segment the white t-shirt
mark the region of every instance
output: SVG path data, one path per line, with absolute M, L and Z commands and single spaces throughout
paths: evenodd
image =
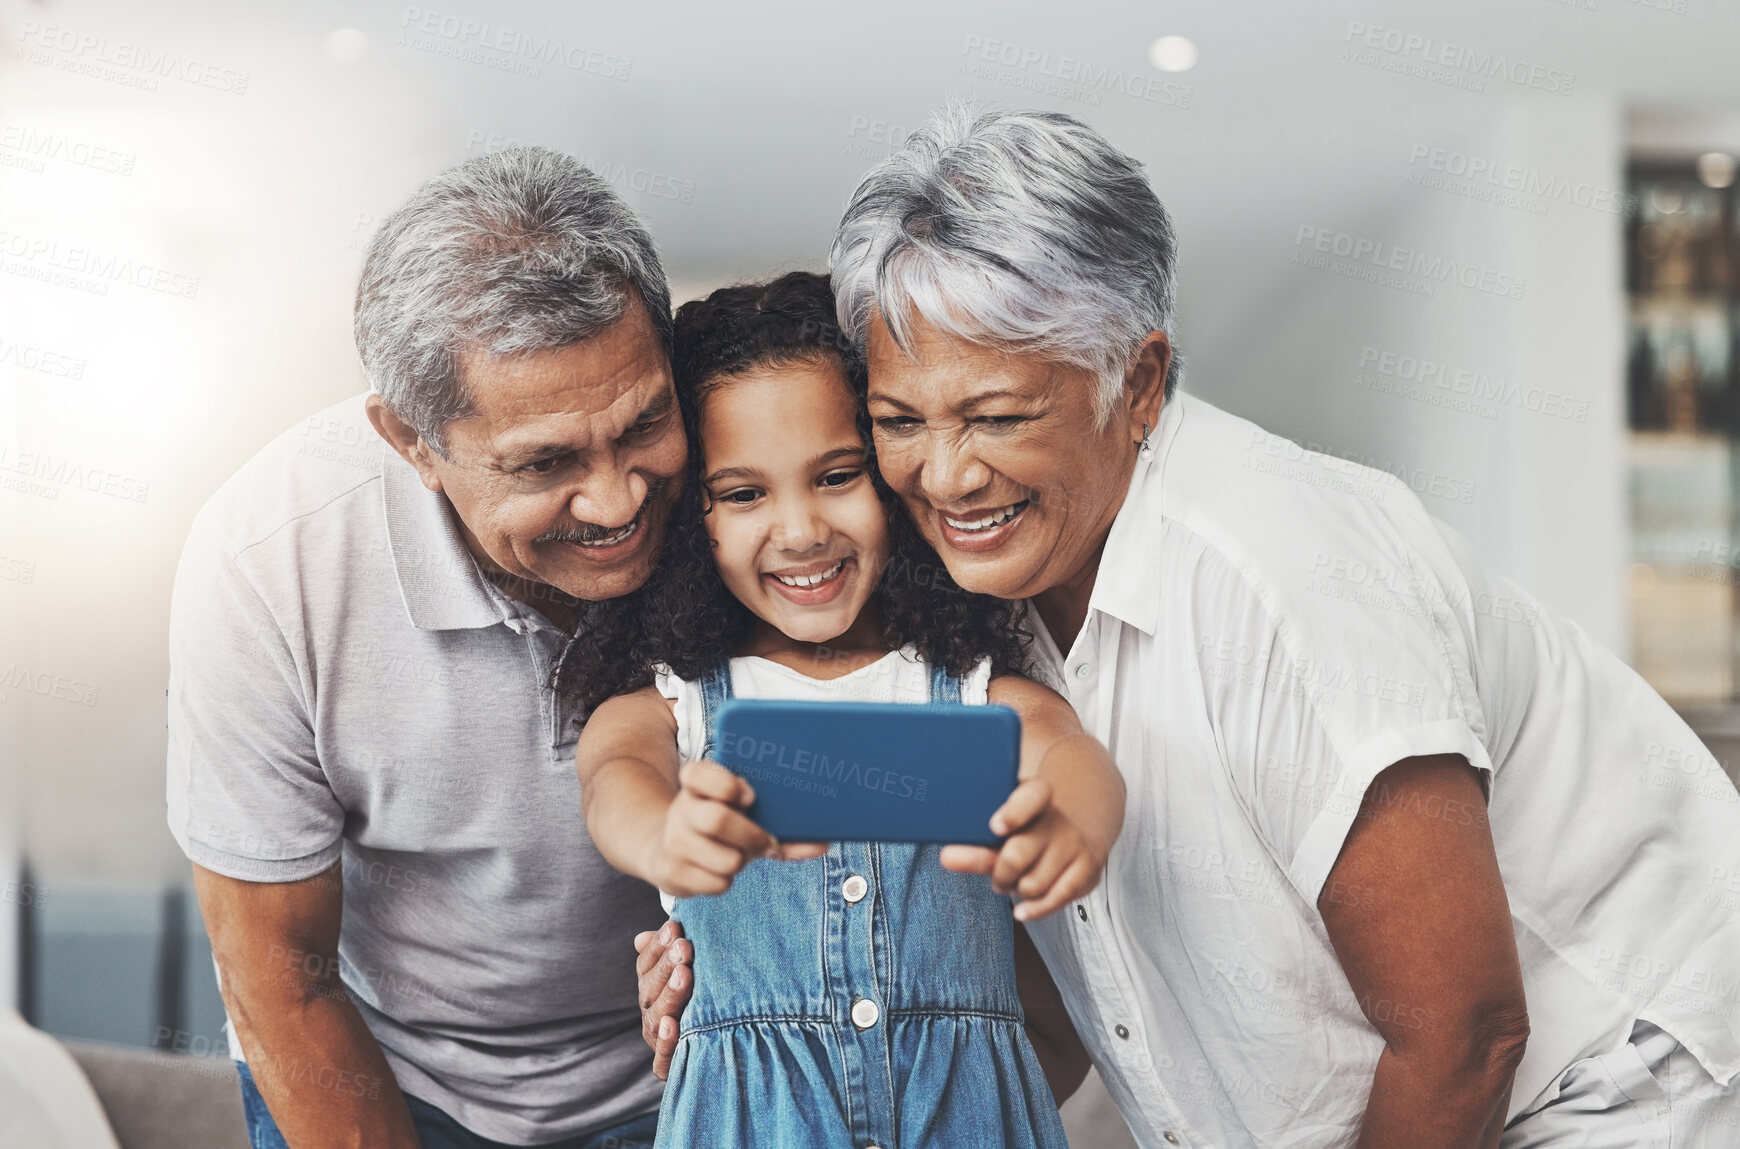
M 870 664 L 834 679 L 816 679 L 774 661 L 754 656 L 730 659 L 733 695 L 741 698 L 926 704 L 929 700 L 931 667 L 912 647 L 889 653 Z M 661 696 L 673 700 L 678 729 L 678 748 L 684 762 L 698 757 L 705 742 L 704 715 L 699 685 L 661 670 L 655 681 Z M 970 705 L 986 704 L 992 664 L 985 658 L 961 682 L 961 702 Z
M 1667 1029 L 1722 1083 L 1740 1071 L 1740 795 L 1692 732 L 1632 670 L 1512 584 L 1484 574 L 1461 538 L 1426 514 L 1411 491 L 1389 475 L 1310 452 L 1182 393 L 1165 405 L 1151 460 L 1141 460 L 1108 539 L 1084 627 L 1065 657 L 1030 612 L 1046 677 L 1115 756 L 1129 788 L 1125 826 L 1098 891 L 1032 930 L 1103 1078 L 1144 1147 L 1353 1144 L 1384 1041 L 1362 1014 L 1332 949 L 1316 905 L 1369 783 L 1383 768 L 1412 755 L 1459 754 L 1482 772 L 1490 787 L 1489 815 L 1516 931 L 1532 1031 L 1512 1094 L 1511 1114 L 1526 1110 L 1569 1063 L 1620 1043 L 1639 1017 Z M 1398 1016 L 1430 1026 L 1431 1003 L 1395 1003 Z M 1479 811 L 1422 811 L 1462 819 Z

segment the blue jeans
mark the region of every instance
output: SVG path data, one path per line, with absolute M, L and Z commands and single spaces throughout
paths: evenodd
M 465 1128 L 442 1111 L 406 1093 L 405 1097 L 422 1149 L 513 1149 L 506 1144 L 486 1139 Z M 609 1129 L 544 1145 L 538 1149 L 651 1149 L 656 1133 L 657 1112 L 652 1112 Z M 251 1149 L 289 1149 L 288 1144 L 274 1122 L 247 1066 L 237 1061 Z

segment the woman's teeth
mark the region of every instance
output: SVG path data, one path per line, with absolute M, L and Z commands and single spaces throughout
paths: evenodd
M 1026 507 L 1027 500 L 997 510 L 986 516 L 970 520 L 957 519 L 945 514 L 943 518 L 953 529 L 965 531 L 982 531 L 1000 525 L 1012 518 Z
M 785 585 L 797 588 L 808 588 L 830 581 L 840 575 L 846 561 L 842 559 L 831 568 L 816 574 L 792 576 L 776 574 L 772 576 Z
M 579 541 L 577 545 L 584 547 L 604 547 L 616 544 L 626 539 L 635 529 L 638 524 L 638 517 L 612 533 L 589 540 Z

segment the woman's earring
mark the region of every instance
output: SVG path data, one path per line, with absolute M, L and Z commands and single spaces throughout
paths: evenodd
M 1152 457 L 1153 447 L 1151 440 L 1149 423 L 1143 422 L 1143 433 L 1139 447 L 1139 452 L 1142 458 L 1148 458 Z

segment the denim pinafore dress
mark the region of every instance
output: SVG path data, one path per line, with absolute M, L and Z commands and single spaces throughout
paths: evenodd
M 759 860 L 746 866 L 725 895 L 677 900 L 673 913 L 694 945 L 694 994 L 685 1012 L 658 1124 L 658 1149 L 1066 1149 L 1056 1104 L 1025 1032 L 1016 988 L 1010 900 L 992 890 L 988 878 L 943 870 L 936 846 L 841 842 L 820 859 L 801 862 Z M 708 755 L 712 751 L 715 712 L 732 693 L 728 667 L 720 667 L 700 681 Z M 959 701 L 959 681 L 932 667 L 930 701 Z

